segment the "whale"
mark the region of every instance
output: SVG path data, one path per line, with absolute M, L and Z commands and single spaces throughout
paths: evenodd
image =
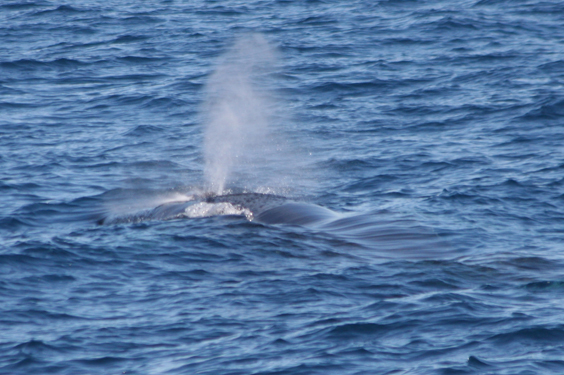
M 312 229 L 325 238 L 332 238 L 338 246 L 352 246 L 356 249 L 365 248 L 383 258 L 407 257 L 417 259 L 433 258 L 449 253 L 450 245 L 445 241 L 431 228 L 422 225 L 407 214 L 396 213 L 383 209 L 367 212 L 335 212 L 328 208 L 300 200 L 273 194 L 253 193 L 215 194 L 207 193 L 187 195 L 182 198 L 127 212 L 119 212 L 98 217 L 97 224 L 104 225 L 139 223 L 149 221 L 158 221 L 192 219 L 216 216 L 237 216 L 260 225 L 286 226 L 284 225 L 299 226 Z
M 245 217 L 250 221 L 265 224 L 279 224 L 312 225 L 330 221 L 338 217 L 337 213 L 325 207 L 273 194 L 252 193 L 218 194 L 206 194 L 189 196 L 189 199 L 163 203 L 155 207 L 124 215 L 108 215 L 98 219 L 98 225 L 128 223 L 156 220 L 170 220 L 174 219 L 232 215 Z

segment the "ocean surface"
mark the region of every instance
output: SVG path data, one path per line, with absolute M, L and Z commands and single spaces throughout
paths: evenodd
M 564 370 L 564 6 L 561 0 L 421 0 L 136 1 L 128 0 L 25 1 L 3 0 L 0 5 L 0 336 L 0 374 L 563 374 Z

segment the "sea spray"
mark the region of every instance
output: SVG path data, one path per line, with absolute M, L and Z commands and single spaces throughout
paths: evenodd
M 206 98 L 203 108 L 203 115 L 205 123 L 204 140 L 204 150 L 205 166 L 204 173 L 206 190 L 216 194 L 222 194 L 228 185 L 235 185 L 240 188 L 257 191 L 270 189 L 274 185 L 280 188 L 280 182 L 284 177 L 284 169 L 293 164 L 287 160 L 292 153 L 276 125 L 280 123 L 281 105 L 274 98 L 272 84 L 272 73 L 277 66 L 276 51 L 261 34 L 247 34 L 237 39 L 232 47 L 221 57 L 218 65 L 208 81 L 206 88 Z

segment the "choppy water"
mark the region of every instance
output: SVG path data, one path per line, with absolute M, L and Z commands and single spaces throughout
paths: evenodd
M 561 374 L 564 370 L 564 209 L 564 85 L 564 6 L 561 1 L 222 1 L 11 1 L 0 4 L 0 269 L 0 374 Z M 204 189 L 204 128 L 211 115 L 205 90 L 224 53 L 248 32 L 259 33 L 276 49 L 276 64 L 270 76 L 272 127 L 284 141 L 279 153 L 231 179 L 230 192 L 250 191 L 283 195 L 315 210 L 332 210 L 320 223 L 248 220 L 242 207 L 192 199 Z M 181 211 L 170 211 L 170 204 L 185 204 Z

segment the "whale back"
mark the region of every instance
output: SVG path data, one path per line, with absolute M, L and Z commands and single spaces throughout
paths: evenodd
M 260 213 L 289 202 L 288 198 L 282 196 L 270 194 L 250 193 L 242 193 L 240 194 L 230 194 L 213 196 L 207 197 L 205 201 L 208 203 L 228 203 L 239 208 L 248 210 L 255 216 L 260 214 Z
M 107 214 L 99 218 L 98 224 L 112 224 L 141 222 L 151 220 L 168 220 L 182 218 L 195 218 L 199 217 L 232 215 L 245 216 L 250 220 L 265 224 L 276 224 L 309 225 L 326 223 L 339 217 L 336 213 L 326 208 L 312 204 L 293 200 L 279 195 L 255 193 L 240 193 L 236 194 L 214 195 L 193 195 L 184 200 L 166 202 L 152 208 L 147 208 L 125 214 Z
M 337 217 L 336 213 L 326 208 L 312 204 L 297 202 L 288 202 L 278 206 L 273 207 L 258 213 L 254 216 L 256 221 L 268 224 L 285 224 L 304 225 L 327 222 Z

